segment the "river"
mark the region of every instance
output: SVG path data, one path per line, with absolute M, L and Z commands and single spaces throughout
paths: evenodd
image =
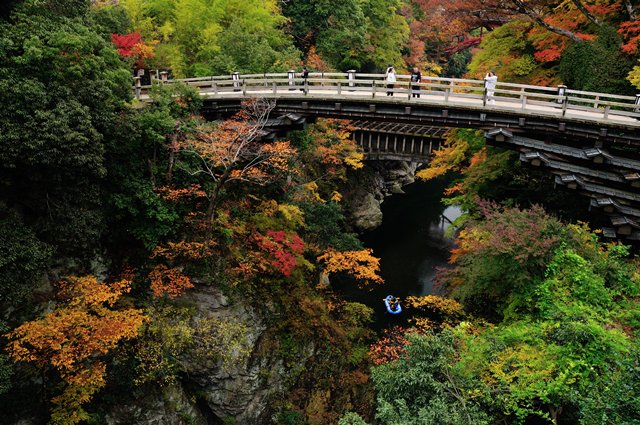
M 409 295 L 417 296 L 438 293 L 434 288 L 434 280 L 438 267 L 446 267 L 450 249 L 453 245 L 453 241 L 444 235 L 450 225 L 447 220 L 442 220 L 443 215 L 453 222 L 461 213 L 457 207 L 446 207 L 440 202 L 444 188 L 448 186 L 448 181 L 440 179 L 431 182 L 417 182 L 402 188 L 406 193 L 386 197 L 382 205 L 383 224 L 377 229 L 360 236 L 366 246 L 373 249 L 375 256 L 381 258 L 381 274 L 386 283 L 371 290 L 357 288 L 352 282 L 344 281 L 337 282 L 334 286 L 346 299 L 366 304 L 374 310 L 373 327 L 377 329 L 404 322 L 404 315 L 394 316 L 387 313 L 382 299 L 390 293 L 402 299 Z

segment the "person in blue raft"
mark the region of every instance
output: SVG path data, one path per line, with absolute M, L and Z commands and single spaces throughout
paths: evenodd
M 388 295 L 385 299 L 385 305 L 387 309 L 387 311 L 391 314 L 399 314 L 402 312 L 402 308 L 400 304 L 399 299 L 396 298 L 392 295 Z

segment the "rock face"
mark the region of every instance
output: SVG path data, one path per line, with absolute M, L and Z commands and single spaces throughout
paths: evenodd
M 189 399 L 187 395 L 180 386 L 165 388 L 167 389 L 148 392 L 144 397 L 136 399 L 133 403 L 115 406 L 105 418 L 105 422 L 109 425 L 140 424 L 159 425 L 190 424 L 207 425 L 207 419 Z
M 347 182 L 345 189 L 346 210 L 349 223 L 358 231 L 366 231 L 375 229 L 382 224 L 381 204 L 386 196 L 404 193 L 402 187 L 415 181 L 415 172 L 418 164 L 398 161 L 373 161 L 366 164 L 365 169 L 361 170 Z
M 223 320 L 228 319 L 236 320 L 248 325 L 249 332 L 246 341 L 249 346 L 254 348 L 252 355 L 242 363 L 231 368 L 187 358 L 186 365 L 189 384 L 197 387 L 210 411 L 218 418 L 228 421 L 234 417 L 236 424 L 262 424 L 269 407 L 268 398 L 282 390 L 286 382 L 287 372 L 282 361 L 273 353 L 265 353 L 261 355 L 255 352 L 267 328 L 261 317 L 248 307 L 242 306 L 229 307 L 223 294 L 218 289 L 205 287 L 192 295 L 198 309 L 199 314 Z
M 153 391 L 142 399 L 112 409 L 106 419 L 109 425 L 123 424 L 158 424 L 231 424 L 256 425 L 271 423 L 269 416 L 272 399 L 287 389 L 289 372 L 277 351 L 260 350 L 262 340 L 266 338 L 267 326 L 261 316 L 247 306 L 239 304 L 232 305 L 221 291 L 214 287 L 203 285 L 184 299 L 184 303 L 193 304 L 196 310 L 195 319 L 207 317 L 222 321 L 229 320 L 246 324 L 248 331 L 245 342 L 253 349 L 251 355 L 236 366 L 223 366 L 222 361 L 214 361 L 186 353 L 180 361 L 185 370 L 177 386 L 163 391 Z M 300 353 L 300 365 L 313 355 L 314 348 L 311 342 L 304 353 Z

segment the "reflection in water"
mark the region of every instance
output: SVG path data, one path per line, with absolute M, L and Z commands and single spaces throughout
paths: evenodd
M 381 227 L 362 236 L 365 245 L 373 249 L 376 256 L 381 258 L 381 272 L 386 284 L 369 291 L 356 289 L 351 282 L 334 281 L 334 288 L 349 300 L 363 303 L 373 308 L 375 312 L 375 328 L 385 327 L 389 322 L 396 323 L 403 320 L 387 314 L 382 300 L 388 293 L 404 299 L 408 295 L 420 296 L 435 293 L 433 286 L 437 267 L 447 266 L 448 253 L 453 245 L 452 240 L 445 235 L 451 221 L 455 220 L 461 213 L 457 207 L 445 207 L 440 201 L 444 189 L 448 184 L 444 179 L 430 182 L 417 182 L 404 188 L 406 195 L 394 195 L 385 199 L 382 208 L 384 219 Z

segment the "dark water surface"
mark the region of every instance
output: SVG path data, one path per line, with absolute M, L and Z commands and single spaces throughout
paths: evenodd
M 379 329 L 395 324 L 400 324 L 405 322 L 404 312 L 396 317 L 386 312 L 383 300 L 386 295 L 391 294 L 402 299 L 409 295 L 419 296 L 436 293 L 433 286 L 436 269 L 447 265 L 449 249 L 453 246 L 452 241 L 444 235 L 450 223 L 442 219 L 443 215 L 454 221 L 461 213 L 457 207 L 446 207 L 440 201 L 444 189 L 447 185 L 447 181 L 437 180 L 429 182 L 418 182 L 404 187 L 405 194 L 394 195 L 385 199 L 382 205 L 383 221 L 382 227 L 360 236 L 366 246 L 372 248 L 375 256 L 381 258 L 381 273 L 386 283 L 372 290 L 358 289 L 352 282 L 338 281 L 333 283 L 335 289 L 350 301 L 355 301 L 365 304 L 374 309 L 374 328 Z

